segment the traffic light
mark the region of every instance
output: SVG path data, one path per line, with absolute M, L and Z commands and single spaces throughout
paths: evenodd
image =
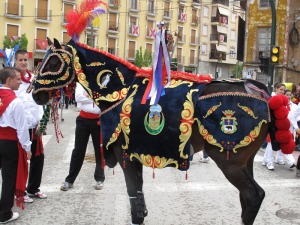
M 277 46 L 275 46 L 271 48 L 271 54 L 270 59 L 271 57 L 271 63 L 276 64 L 280 63 L 279 62 L 279 56 L 280 48 Z

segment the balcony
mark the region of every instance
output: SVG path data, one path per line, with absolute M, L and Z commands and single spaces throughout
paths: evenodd
M 220 52 L 215 49 L 214 49 L 210 52 L 210 57 L 208 58 L 212 59 L 221 60 L 226 60 L 226 52 Z
M 197 57 L 191 56 L 189 58 L 189 64 L 192 65 L 196 65 L 197 63 Z
M 227 35 L 223 34 L 211 34 L 210 37 L 210 41 L 214 42 L 213 41 L 220 43 L 227 43 Z
M 190 45 L 198 45 L 199 43 L 199 37 L 194 36 L 190 36 Z
M 178 44 L 184 44 L 186 39 L 186 35 L 181 35 L 177 37 L 178 39 L 177 40 Z
M 108 52 L 116 56 L 118 56 L 118 49 L 116 48 L 108 48 L 107 51 Z
M 11 18 L 17 19 L 21 19 L 23 15 L 23 5 L 10 3 L 6 3 L 5 6 L 5 16 Z
M 131 36 L 135 36 L 135 37 L 139 36 L 139 25 L 133 25 L 129 26 L 128 32 L 129 30 L 128 34 Z
M 181 23 L 185 23 L 187 20 L 187 14 L 185 13 L 179 12 L 177 18 L 177 22 Z
M 157 14 L 157 7 L 155 7 L 152 5 L 148 5 L 147 14 L 147 15 L 152 16 L 156 16 Z
M 229 6 L 229 0 L 212 0 L 212 4 L 221 4 L 227 6 Z
M 199 17 L 193 17 L 192 15 L 191 21 L 191 25 L 197 26 L 200 19 Z
M 34 51 L 37 52 L 46 52 L 48 46 L 48 42 L 46 38 L 44 39 L 34 39 Z
M 109 0 L 108 6 L 113 9 L 119 9 L 117 8 L 121 7 L 120 0 Z
M 127 52 L 128 52 L 127 57 L 127 59 L 133 61 L 131 60 L 135 60 L 135 49 L 128 49 Z
M 36 8 L 35 22 L 36 21 L 42 23 L 51 23 L 52 21 L 52 11 L 47 9 L 40 8 Z
M 118 26 L 116 22 L 109 22 L 108 26 L 108 30 L 106 30 L 110 33 L 119 33 Z
M 170 20 L 172 19 L 172 16 L 173 12 L 174 11 L 170 10 L 165 9 L 163 12 L 163 19 Z
M 185 57 L 183 56 L 177 56 L 177 63 L 181 65 L 183 65 L 185 61 Z
M 137 1 L 131 1 L 131 4 L 129 6 L 129 11 L 132 12 L 139 12 L 140 11 Z

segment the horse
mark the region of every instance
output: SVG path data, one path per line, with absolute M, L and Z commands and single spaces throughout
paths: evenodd
M 221 170 L 229 182 L 239 190 L 239 197 L 242 210 L 241 215 L 242 223 L 246 225 L 253 224 L 265 196 L 265 192 L 254 179 L 253 170 L 254 157 L 260 148 L 269 131 L 269 126 L 272 122 L 268 105 L 269 92 L 265 86 L 257 81 L 247 80 L 212 81 L 206 76 L 202 82 L 200 76 L 182 73 L 173 72 L 173 85 L 185 87 L 187 95 L 182 104 L 184 108 L 181 113 L 184 117 L 180 118 L 171 112 L 180 106 L 172 97 L 164 108 L 169 112 L 161 120 L 165 117 L 166 123 L 168 118 L 172 117 L 169 127 L 181 120 L 182 129 L 178 132 L 182 140 L 179 146 L 185 145 L 180 153 L 191 145 L 196 153 L 203 148 Z M 132 224 L 143 224 L 144 220 L 148 213 L 143 190 L 143 164 L 132 155 L 124 154 L 128 149 L 129 141 L 134 140 L 134 136 L 127 137 L 130 129 L 136 134 L 143 128 L 139 126 L 125 126 L 135 120 L 134 116 L 128 118 L 129 111 L 134 108 L 134 102 L 142 112 L 145 106 L 140 104 L 141 97 L 136 102 L 138 87 L 144 87 L 149 79 L 149 71 L 139 68 L 124 60 L 101 50 L 70 40 L 63 49 L 55 38 L 53 44 L 49 38 L 49 47 L 41 65 L 38 69 L 36 78 L 33 84 L 33 96 L 37 104 L 43 105 L 47 103 L 58 89 L 72 86 L 76 80 L 84 87 L 101 111 L 100 117 L 102 134 L 113 133 L 105 142 L 104 156 L 106 165 L 113 168 L 118 162 L 123 170 L 131 208 L 131 218 Z M 252 110 L 257 107 L 262 107 L 262 111 L 266 111 L 266 117 L 261 119 L 260 123 L 242 138 L 238 146 L 233 140 L 228 144 L 218 140 L 219 136 L 228 136 L 241 133 L 244 128 L 246 129 L 245 120 L 241 123 L 239 119 L 246 116 L 254 118 L 257 111 Z M 166 88 L 166 97 L 173 94 L 176 98 L 182 95 L 175 95 L 182 89 Z M 239 106 L 234 110 L 224 110 L 230 101 Z M 184 170 L 188 169 L 186 155 L 183 163 L 176 167 Z M 171 134 L 166 133 L 163 139 L 168 141 L 178 139 Z M 149 143 L 141 138 L 139 148 L 143 148 Z M 216 126 L 221 125 L 223 130 L 215 135 Z M 218 110 L 221 115 L 217 119 L 213 116 Z M 251 109 L 244 105 L 256 102 Z M 164 168 L 156 163 L 156 168 Z M 195 97 L 193 93 L 198 93 Z M 119 124 L 123 124 L 120 129 Z M 147 121 L 143 118 L 143 122 Z

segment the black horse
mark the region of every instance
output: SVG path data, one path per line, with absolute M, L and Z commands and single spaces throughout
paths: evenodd
M 188 130 L 188 135 L 184 138 L 183 131 L 179 132 L 187 147 L 190 143 L 196 152 L 204 148 L 222 171 L 225 176 L 239 191 L 242 210 L 241 217 L 244 224 L 248 225 L 253 223 L 258 212 L 265 195 L 264 191 L 253 178 L 253 162 L 256 154 L 266 137 L 270 120 L 267 102 L 265 98 L 269 97 L 268 91 L 264 85 L 258 82 L 249 80 L 243 81 L 225 81 L 221 82 L 215 81 L 209 83 L 209 78 L 203 82 L 197 82 L 200 76 L 183 73 L 185 80 L 179 76 L 177 72 L 173 72 L 174 82 L 181 82 L 188 91 L 192 88 L 196 93 L 199 88 L 199 96 L 194 97 L 191 93 L 193 100 L 187 101 L 194 111 L 190 122 L 184 129 Z M 124 167 L 124 145 L 128 144 L 126 131 L 121 129 L 115 129 L 121 121 L 120 116 L 125 103 L 130 100 L 135 101 L 136 85 L 140 87 L 149 80 L 149 71 L 139 69 L 133 65 L 104 51 L 94 49 L 82 44 L 70 41 L 63 50 L 55 38 L 53 43 L 49 43 L 50 46 L 39 70 L 34 85 L 34 97 L 37 104 L 46 104 L 58 88 L 63 88 L 77 81 L 83 86 L 103 112 L 100 118 L 103 132 L 114 132 L 114 138 L 106 140 L 105 161 L 108 166 L 114 167 L 118 161 L 123 170 L 131 207 L 132 224 L 142 224 L 148 212 L 146 208 L 143 191 L 143 166 L 139 160 L 128 160 Z M 260 107 L 266 111 L 267 118 L 262 118 L 259 124 L 255 125 L 242 139 L 238 144 L 231 140 L 232 145 L 225 144 L 218 140 L 219 136 L 214 132 L 215 128 L 210 128 L 209 121 L 220 126 L 220 119 L 225 120 L 230 123 L 229 132 L 239 129 L 235 134 L 240 133 L 246 128 L 245 120 L 238 120 L 248 114 L 255 119 L 255 113 L 245 106 L 241 106 L 243 102 L 255 108 Z M 218 109 L 234 101 L 239 107 L 236 112 Z M 170 106 L 165 106 L 171 116 L 173 115 L 175 123 L 183 118 L 176 119 L 172 113 L 172 109 L 178 107 L 176 101 Z M 166 140 L 170 142 L 179 137 L 167 136 Z M 176 95 L 179 89 L 173 88 L 173 95 Z M 166 96 L 170 96 L 170 90 L 166 88 Z M 231 136 L 220 132 L 221 136 Z M 255 100 L 257 105 L 251 105 Z M 214 116 L 219 110 L 218 117 Z M 101 119 L 104 115 L 107 119 Z M 139 109 L 143 110 L 142 104 Z

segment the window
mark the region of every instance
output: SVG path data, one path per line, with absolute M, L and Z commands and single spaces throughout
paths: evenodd
M 133 41 L 129 41 L 128 57 L 129 58 L 134 59 L 135 57 L 135 42 Z
M 194 24 L 197 24 L 198 23 L 197 10 L 198 9 L 192 9 L 192 21 L 190 21 Z
M 178 40 L 179 42 L 183 42 L 184 41 L 183 32 L 183 27 L 182 26 L 178 26 Z
M 19 9 L 20 5 L 19 4 L 19 0 L 8 0 L 7 3 L 7 12 L 5 13 L 9 14 L 14 15 L 19 15 Z
M 8 24 L 7 25 L 7 36 L 12 37 L 19 37 L 19 27 L 18 25 Z
M 108 49 L 107 51 L 112 54 L 115 55 L 117 54 L 116 47 L 116 39 L 112 38 L 108 38 Z
M 137 17 L 133 17 L 131 16 L 129 20 L 129 32 L 130 34 L 134 34 L 138 35 L 139 34 L 139 30 L 137 26 L 137 21 L 138 21 Z
M 130 0 L 130 9 L 138 10 L 138 0 Z
M 184 14 L 184 6 L 183 5 L 179 5 L 178 12 L 178 20 L 182 20 L 182 14 Z
M 117 18 L 117 14 L 112 12 L 109 12 L 109 25 L 108 29 L 112 31 L 118 31 Z
M 86 38 L 85 43 L 88 45 L 92 47 L 95 47 L 96 40 L 96 36 L 94 35 L 91 37 L 90 33 L 86 33 Z
M 164 2 L 164 16 L 167 17 L 171 17 L 170 12 L 170 2 L 168 1 L 166 2 Z
M 46 20 L 48 20 L 48 0 L 38 0 L 38 2 L 36 16 L 37 19 Z
M 270 7 L 270 3 L 269 0 L 260 0 L 259 5 L 260 8 L 266 8 Z
M 207 25 L 203 25 L 202 28 L 202 35 L 207 36 L 208 34 L 208 26 Z
M 207 44 L 202 44 L 201 47 L 201 53 L 202 55 L 206 55 L 207 53 Z
M 231 30 L 230 35 L 231 40 L 236 40 L 236 32 L 233 30 Z
M 154 38 L 155 36 L 155 30 L 156 32 L 154 25 L 154 21 L 152 20 L 147 20 L 147 25 L 146 30 L 147 28 L 146 36 L 149 37 Z
M 232 15 L 231 13 L 231 22 L 234 23 L 236 22 L 237 15 L 233 13 Z
M 74 5 L 72 4 L 64 3 L 63 6 L 63 10 L 64 14 L 63 19 L 63 23 L 64 23 L 68 22 L 66 21 L 66 17 L 67 13 L 73 9 Z
M 70 37 L 66 31 L 63 31 L 63 42 L 62 43 L 66 45 L 67 43 L 70 39 Z
M 229 57 L 231 58 L 235 58 L 236 54 L 235 48 L 231 47 L 229 51 Z
M 195 51 L 196 50 L 190 50 L 190 64 L 195 65 L 196 64 Z
M 155 12 L 155 4 L 154 0 L 148 0 L 148 13 L 154 14 Z
M 203 15 L 204 17 L 208 17 L 209 10 L 207 6 L 204 6 L 203 9 Z
M 196 44 L 196 30 L 191 30 L 191 38 L 190 36 L 191 40 L 191 44 Z
M 258 28 L 257 46 L 257 56 L 259 56 L 259 52 L 262 52 L 260 53 L 262 57 L 269 57 L 270 52 L 271 34 L 271 28 Z
M 36 38 L 35 49 L 38 50 L 46 50 L 46 49 L 48 45 L 47 38 L 48 34 L 47 36 L 47 29 L 37 28 L 36 31 Z
M 152 55 L 152 51 L 153 45 L 152 43 L 146 43 L 146 51 Z
M 177 48 L 177 62 L 182 64 L 184 60 L 183 61 L 182 52 L 182 48 Z

